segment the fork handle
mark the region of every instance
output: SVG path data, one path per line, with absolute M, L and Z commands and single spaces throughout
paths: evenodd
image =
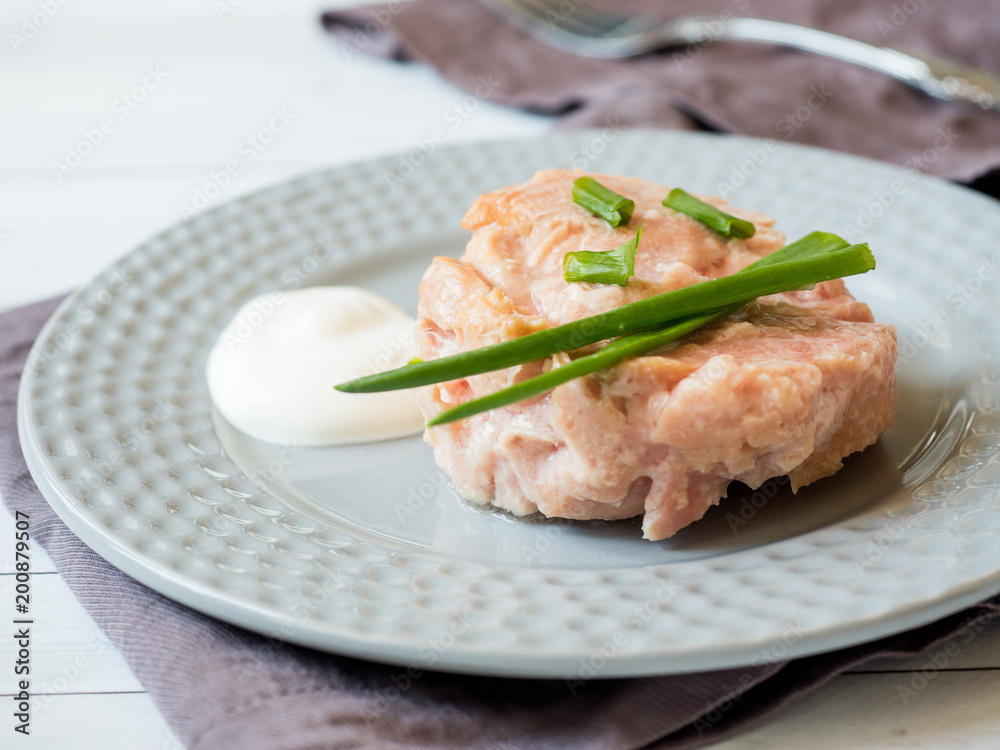
M 945 100 L 961 99 L 985 106 L 995 104 L 998 91 L 997 81 L 979 71 L 928 56 L 909 53 L 886 47 L 880 47 L 819 30 L 770 20 L 740 17 L 730 19 L 721 35 L 718 30 L 719 19 L 712 17 L 691 17 L 678 21 L 671 31 L 692 43 L 703 43 L 720 39 L 764 42 L 816 53 L 849 62 L 884 73 L 917 88 L 934 97 Z M 992 98 L 994 102 L 984 102 L 984 92 L 987 99 Z

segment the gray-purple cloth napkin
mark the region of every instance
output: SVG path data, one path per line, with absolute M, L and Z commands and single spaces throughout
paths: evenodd
M 685 129 L 704 128 L 825 147 L 891 162 L 941 177 L 968 182 L 1000 166 L 1000 112 L 932 99 L 885 75 L 815 54 L 751 43 L 714 42 L 622 60 L 592 60 L 556 50 L 526 36 L 470 0 L 395 0 L 387 4 L 327 13 L 323 25 L 345 43 L 347 57 L 363 53 L 429 64 L 450 82 L 478 98 L 531 111 L 562 116 L 561 126 L 646 126 Z M 799 0 L 618 0 L 603 3 L 616 12 L 668 18 L 690 14 L 714 16 L 719 25 L 736 16 L 771 19 L 817 28 L 882 45 L 907 47 L 1000 73 L 1000 7 L 992 0 Z M 561 0 L 552 19 L 586 13 L 588 0 Z
M 916 655 L 936 646 L 950 654 L 948 642 L 1000 613 L 1000 600 L 993 600 L 921 628 L 872 643 L 800 660 L 688 675 L 593 681 L 581 686 L 562 681 L 459 676 L 367 662 L 282 643 L 209 618 L 157 594 L 107 563 L 70 532 L 47 504 L 29 475 L 19 445 L 16 423 L 17 390 L 23 366 L 34 339 L 59 300 L 50 300 L 0 314 L 0 492 L 9 510 L 29 513 L 33 538 L 45 547 L 68 585 L 125 658 L 178 737 L 192 750 L 325 750 L 336 748 L 399 750 L 406 748 L 493 750 L 628 750 L 636 748 L 694 748 L 732 736 L 794 697 L 820 685 L 840 673 L 876 657 Z

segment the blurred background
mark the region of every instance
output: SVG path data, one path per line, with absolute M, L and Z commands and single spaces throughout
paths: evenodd
M 445 143 L 528 136 L 552 129 L 558 118 L 497 105 L 514 88 L 531 90 L 533 77 L 543 78 L 536 59 L 503 61 L 505 90 L 470 102 L 469 93 L 446 81 L 462 80 L 480 30 L 443 29 L 435 44 L 440 72 L 418 62 L 403 64 L 377 56 L 377 33 L 396 25 L 399 3 L 376 26 L 341 27 L 341 39 L 360 38 L 366 52 L 341 44 L 319 23 L 322 12 L 356 6 L 349 0 L 178 0 L 140 5 L 122 0 L 9 0 L 0 6 L 0 59 L 0 309 L 71 289 L 155 232 L 185 217 L 184 207 L 214 205 L 302 172 L 409 149 L 446 123 Z M 862 68 L 761 45 L 705 45 L 633 67 L 659 64 L 675 93 L 650 85 L 633 95 L 603 96 L 613 85 L 583 58 L 560 60 L 569 79 L 596 82 L 584 107 L 558 91 L 529 92 L 533 111 L 567 114 L 562 125 L 602 123 L 610 111 L 620 122 L 679 127 L 707 127 L 879 154 L 903 164 L 908 149 L 916 153 L 930 144 L 943 117 L 958 125 L 959 145 L 942 163 L 984 137 L 961 127 L 976 107 L 942 105 Z M 664 14 L 712 11 L 722 19 L 754 13 L 822 27 L 826 23 L 877 43 L 916 43 L 928 38 L 943 49 L 960 50 L 965 63 L 999 66 L 1000 44 L 968 45 L 965 39 L 1000 39 L 1000 11 L 983 18 L 981 0 L 957 0 L 941 15 L 941 0 L 786 4 L 757 0 L 719 0 L 708 5 L 678 0 L 657 7 Z M 908 142 L 876 143 L 877 113 L 860 111 L 854 119 L 844 100 L 874 88 L 884 104 L 929 114 L 925 133 L 913 128 Z M 833 69 L 836 97 L 809 123 L 794 117 L 813 90 L 782 94 L 789 83 L 784 73 L 807 69 L 822 84 Z M 699 77 L 707 60 L 725 64 L 728 54 L 735 63 L 725 69 L 734 81 L 748 74 L 743 62 L 773 59 L 784 65 L 759 86 L 729 86 L 708 75 L 709 94 Z M 728 115 L 745 105 L 756 112 L 757 121 L 744 123 Z M 1000 163 L 1000 117 L 997 113 L 995 138 L 990 159 Z M 564 0 L 572 17 L 582 0 Z M 941 175 L 940 164 L 919 166 Z M 450 66 L 444 48 L 456 46 Z
M 0 59 L 0 310 L 72 289 L 155 232 L 182 219 L 182 208 L 213 183 L 212 176 L 235 159 L 240 168 L 227 185 L 207 189 L 212 205 L 309 170 L 404 150 L 439 125 L 446 112 L 466 97 L 427 68 L 384 61 L 345 51 L 318 22 L 322 11 L 349 3 L 306 0 L 174 0 L 156 5 L 115 0 L 15 0 L 0 5 Z M 450 142 L 533 135 L 550 129 L 550 118 L 525 114 L 483 101 L 449 135 Z M 283 128 L 265 143 L 255 137 L 272 123 Z

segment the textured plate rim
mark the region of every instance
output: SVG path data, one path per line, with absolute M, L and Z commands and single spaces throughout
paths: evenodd
M 204 613 L 266 635 L 287 622 L 287 618 L 262 607 L 258 607 L 170 571 L 132 552 L 78 507 L 69 488 L 61 483 L 46 460 L 31 421 L 31 399 L 29 391 L 35 375 L 26 371 L 21 383 L 18 402 L 18 426 L 26 461 L 44 496 L 66 525 L 101 556 L 141 582 L 171 598 Z M 835 627 L 813 630 L 788 648 L 783 656 L 794 657 L 827 651 L 880 637 L 926 623 L 1000 592 L 1000 565 L 996 571 L 975 577 L 936 595 L 910 601 L 907 606 L 898 607 L 891 616 L 856 617 Z M 642 655 L 610 661 L 599 678 L 677 673 L 748 665 L 748 642 L 728 648 L 717 643 L 707 651 L 701 647 L 673 652 L 667 659 Z M 457 651 L 445 654 L 436 668 L 465 673 L 526 677 L 564 677 L 572 667 L 562 654 L 545 660 L 532 652 L 529 665 L 510 658 L 510 648 L 504 653 Z M 346 638 L 320 628 L 300 627 L 286 640 L 303 645 L 392 664 L 411 664 L 414 654 L 412 648 L 395 646 L 357 632 Z M 44 342 L 56 327 L 58 317 L 78 299 L 86 287 L 63 302 L 39 335 L 38 342 Z M 208 213 L 216 213 L 280 187 L 272 186 L 219 206 Z M 884 164 L 844 154 L 835 154 L 836 158 L 886 168 Z M 665 137 L 663 131 L 630 131 L 628 138 Z M 584 139 L 588 131 L 576 131 L 540 139 Z M 736 136 L 707 136 L 698 133 L 697 138 L 720 137 L 755 145 L 764 141 Z M 829 155 L 833 152 L 787 143 L 787 148 Z M 530 139 L 518 139 L 490 143 L 497 148 L 521 144 Z M 352 164 L 321 172 L 348 171 L 357 165 Z M 455 146 L 440 149 L 442 154 L 470 147 Z M 394 157 L 368 161 L 389 163 Z M 308 179 L 308 173 L 289 182 Z M 668 134 L 674 138 L 692 134 Z

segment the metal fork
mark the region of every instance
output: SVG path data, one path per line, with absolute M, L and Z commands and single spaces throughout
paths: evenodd
M 769 20 L 730 16 L 686 16 L 664 22 L 644 16 L 626 17 L 593 7 L 585 0 L 478 0 L 482 5 L 519 29 L 549 45 L 582 56 L 600 58 L 623 58 L 674 46 L 701 45 L 721 40 L 762 42 L 816 53 L 882 72 L 938 99 L 973 103 L 985 109 L 1000 110 L 1000 80 L 987 72 L 925 54 L 877 46 L 815 29 Z

